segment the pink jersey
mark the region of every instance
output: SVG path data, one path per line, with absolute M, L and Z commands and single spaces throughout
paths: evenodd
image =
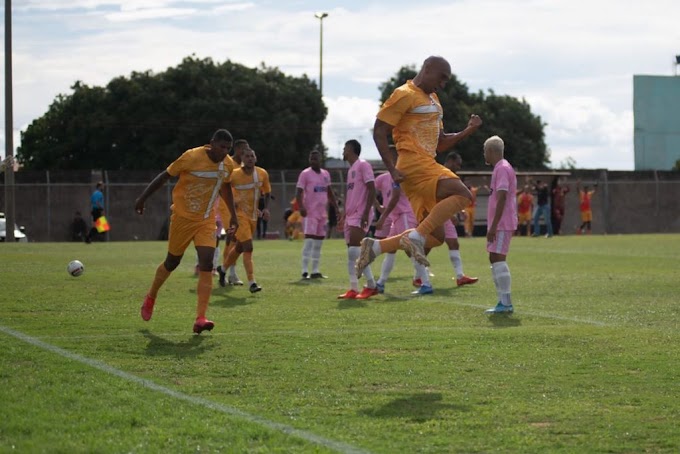
M 390 200 L 394 188 L 399 186 L 394 183 L 389 171 L 378 176 L 375 180 L 376 191 L 381 193 L 383 198 L 383 206 L 386 207 Z M 404 191 L 400 191 L 400 196 L 396 205 L 390 214 L 389 218 L 394 219 L 406 213 L 411 213 L 412 209 L 409 201 Z
M 517 185 L 516 175 L 514 170 L 507 160 L 503 159 L 494 166 L 490 186 L 491 193 L 488 200 L 487 217 L 487 226 L 491 225 L 494 217 L 498 198 L 498 191 L 506 191 L 506 202 L 500 219 L 497 228 L 498 231 L 513 231 L 517 229 L 517 209 L 515 197 Z
M 310 166 L 302 171 L 298 179 L 296 187 L 303 189 L 303 204 L 307 212 L 307 217 L 322 218 L 327 218 L 328 190 L 331 183 L 330 173 L 325 169 L 321 169 L 317 174 Z
M 347 188 L 345 202 L 345 215 L 348 219 L 353 216 L 362 216 L 366 206 L 368 194 L 367 183 L 374 181 L 374 176 L 372 166 L 365 160 L 359 159 L 348 169 L 347 180 Z

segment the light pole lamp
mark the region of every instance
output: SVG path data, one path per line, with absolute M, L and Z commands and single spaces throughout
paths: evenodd
M 322 95 L 323 93 L 323 34 L 323 19 L 328 17 L 328 13 L 324 12 L 315 12 L 315 17 L 319 19 L 320 23 L 320 45 L 319 49 L 320 49 L 319 53 L 320 57 L 319 64 L 319 90 Z

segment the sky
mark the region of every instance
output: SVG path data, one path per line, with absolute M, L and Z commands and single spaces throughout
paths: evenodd
M 251 67 L 267 64 L 295 77 L 304 74 L 318 81 L 320 29 L 323 25 L 323 98 L 329 112 L 323 127 L 323 139 L 330 157 L 340 157 L 344 142 L 353 137 L 361 142 L 365 159 L 380 159 L 370 134 L 379 105 L 379 86 L 405 65 L 419 66 L 428 55 L 441 55 L 451 62 L 453 72 L 472 92 L 493 90 L 496 94 L 525 99 L 545 124 L 546 141 L 554 169 L 573 159 L 577 167 L 633 170 L 633 74 L 674 75 L 676 55 L 680 54 L 680 0 L 462 0 L 444 1 L 364 0 L 328 1 L 266 0 L 262 1 L 196 0 L 13 0 L 12 5 L 14 146 L 20 145 L 20 131 L 46 113 L 58 94 L 70 95 L 73 82 L 80 81 L 91 86 L 105 86 L 111 79 L 138 71 L 160 72 L 177 65 L 186 57 L 210 58 L 219 63 L 228 60 Z M 1 109 L 0 154 L 5 155 L 5 109 Z M 444 125 L 447 131 L 460 131 L 465 125 Z M 314 16 L 315 11 L 329 13 L 322 22 Z M 1 68 L 4 74 L 4 24 Z M 5 105 L 4 83 L 0 101 Z

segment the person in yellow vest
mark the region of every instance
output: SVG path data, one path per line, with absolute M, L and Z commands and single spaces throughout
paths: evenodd
M 254 277 L 253 248 L 253 239 L 256 229 L 257 217 L 262 216 L 264 220 L 269 220 L 270 216 L 268 207 L 271 191 L 269 176 L 265 169 L 255 166 L 256 160 L 255 150 L 248 148 L 242 153 L 242 166 L 234 171 L 231 181 L 239 227 L 235 236 L 236 242 L 234 248 L 230 250 L 223 264 L 222 269 L 226 269 L 235 263 L 238 257 L 243 253 L 243 261 L 249 284 L 249 292 L 254 293 L 263 290 L 256 282 Z M 264 196 L 264 207 L 261 212 L 258 208 L 258 203 L 261 195 Z
M 164 262 L 158 266 L 151 286 L 141 306 L 141 318 L 147 322 L 151 319 L 158 291 L 174 270 L 178 267 L 189 244 L 193 241 L 199 260 L 200 271 L 197 286 L 197 315 L 193 328 L 194 333 L 199 334 L 205 330 L 211 331 L 215 323 L 205 318 L 212 289 L 212 274 L 216 227 L 214 205 L 220 197 L 224 198 L 231 215 L 231 230 L 238 227 L 230 181 L 235 166 L 233 160 L 228 156 L 233 140 L 231 135 L 226 129 L 219 129 L 213 134 L 210 144 L 189 149 L 173 162 L 150 183 L 136 201 L 135 210 L 138 214 L 143 215 L 146 200 L 172 177 L 180 177 L 172 192 L 172 212 L 169 230 L 168 251 Z
M 585 233 L 590 234 L 591 232 L 592 214 L 591 201 L 597 187 L 597 183 L 595 183 L 593 191 L 587 185 L 582 188 L 579 180 L 577 183 L 577 190 L 579 195 L 580 205 L 579 205 L 582 223 L 577 232 L 577 234 Z

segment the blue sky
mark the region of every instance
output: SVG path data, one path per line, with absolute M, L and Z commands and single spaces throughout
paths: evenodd
M 547 125 L 546 138 L 555 167 L 570 157 L 582 168 L 633 169 L 633 145 L 632 80 L 634 74 L 673 75 L 675 54 L 680 54 L 680 3 L 676 0 L 627 1 L 599 0 L 517 0 L 409 1 L 395 0 L 333 1 L 14 0 L 13 5 L 14 143 L 19 144 L 19 131 L 46 112 L 56 95 L 70 93 L 69 87 L 78 79 L 89 85 L 105 85 L 111 78 L 137 71 L 163 71 L 192 54 L 220 62 L 227 59 L 252 67 L 263 62 L 293 75 L 306 74 L 317 80 L 319 69 L 319 20 L 313 16 L 316 11 L 329 12 L 324 22 L 324 99 L 330 111 L 324 126 L 324 140 L 331 156 L 340 156 L 343 142 L 352 137 L 361 140 L 367 158 L 378 158 L 370 132 L 378 106 L 378 86 L 405 64 L 419 64 L 430 54 L 442 55 L 452 63 L 453 71 L 472 91 L 493 89 L 497 93 L 524 98 Z M 464 125 L 445 125 L 448 130 L 458 130 Z M 4 129 L 0 140 L 4 156 Z

